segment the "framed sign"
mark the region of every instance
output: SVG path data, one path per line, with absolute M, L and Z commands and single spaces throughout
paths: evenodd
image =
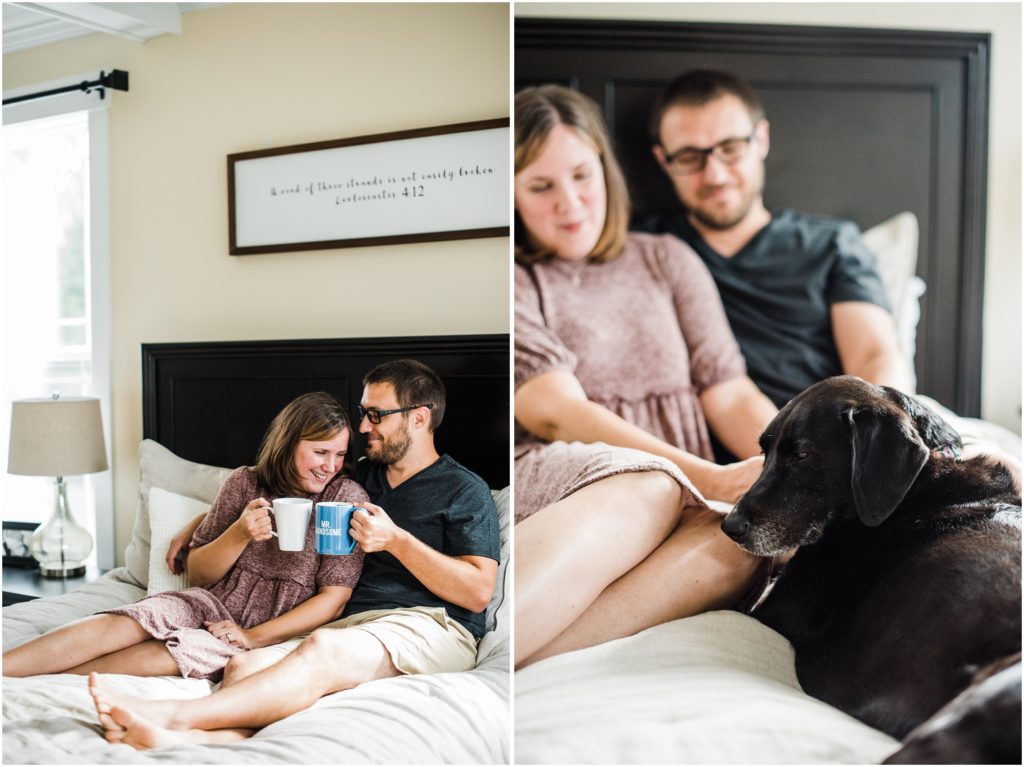
M 232 154 L 228 156 L 229 252 L 234 255 L 503 236 L 510 232 L 510 120 L 504 118 Z

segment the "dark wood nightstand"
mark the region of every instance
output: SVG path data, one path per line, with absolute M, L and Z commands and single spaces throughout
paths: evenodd
M 13 604 L 43 597 L 63 595 L 100 577 L 105 572 L 90 566 L 84 575 L 72 578 L 63 579 L 43 578 L 37 569 L 28 569 L 12 567 L 3 567 L 3 590 L 2 603 L 4 607 Z

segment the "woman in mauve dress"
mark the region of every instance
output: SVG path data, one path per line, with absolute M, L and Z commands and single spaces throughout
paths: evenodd
M 88 617 L 49 632 L 3 655 L 3 674 L 10 677 L 52 673 L 117 673 L 147 676 L 170 675 L 219 680 L 230 658 L 249 649 L 275 644 L 339 618 L 361 573 L 363 553 L 359 547 L 349 556 L 317 555 L 312 524 L 308 525 L 303 551 L 281 551 L 272 533 L 271 500 L 281 497 L 301 497 L 316 502 L 340 500 L 358 504 L 369 500 L 363 488 L 341 474 L 351 432 L 347 413 L 331 395 L 320 392 L 303 395 L 288 404 L 273 420 L 263 440 L 255 466 L 238 468 L 227 477 L 212 507 L 192 539 L 187 561 L 190 589 L 155 594 L 128 605 Z
M 549 656 L 619 638 L 672 619 L 732 606 L 764 575 L 760 560 L 742 551 L 720 531 L 721 515 L 708 509 L 704 499 L 734 502 L 758 477 L 762 464 L 757 438 L 776 411 L 749 378 L 710 275 L 695 253 L 674 237 L 627 233 L 629 206 L 625 185 L 595 103 L 572 90 L 552 85 L 521 90 L 515 100 L 515 509 L 515 664 L 520 667 Z M 743 461 L 723 466 L 714 464 L 708 428 Z

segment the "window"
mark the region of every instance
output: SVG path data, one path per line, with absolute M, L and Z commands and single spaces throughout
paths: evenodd
M 110 301 L 107 242 L 107 135 L 106 107 L 94 92 L 3 107 L 3 216 L 0 255 L 0 470 L 4 520 L 43 522 L 53 509 L 54 478 L 17 476 L 6 473 L 11 406 L 14 399 L 48 396 L 57 391 L 64 396 L 99 396 L 110 454 L 109 337 Z M 114 565 L 111 471 L 67 478 L 70 508 L 77 520 L 92 532 L 96 545 L 89 561 L 108 568 Z

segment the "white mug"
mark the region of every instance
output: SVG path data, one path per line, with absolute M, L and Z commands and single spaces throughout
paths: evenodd
M 283 551 L 300 551 L 304 549 L 306 534 L 312 510 L 312 501 L 308 499 L 296 498 L 278 498 L 273 501 L 272 513 L 276 521 L 277 531 L 271 533 L 278 538 L 279 548 Z

